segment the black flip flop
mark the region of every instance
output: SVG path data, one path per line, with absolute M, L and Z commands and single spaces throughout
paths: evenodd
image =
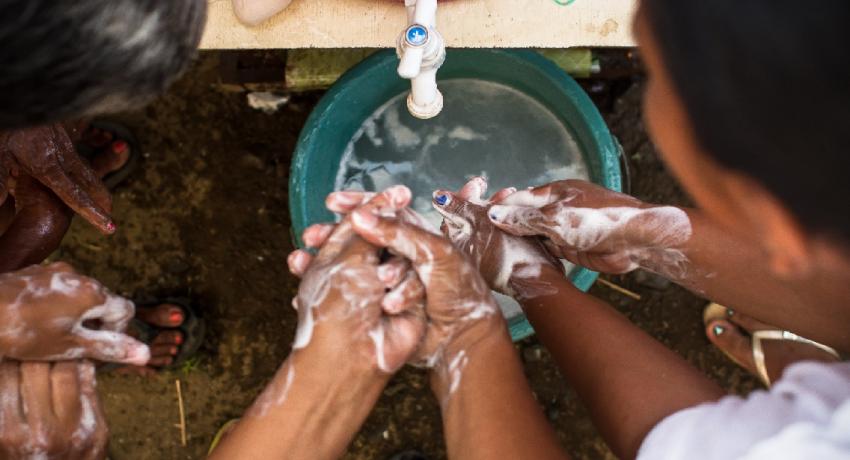
M 149 299 L 138 300 L 134 302 L 137 308 L 149 308 L 164 304 L 177 305 L 183 312 L 183 321 L 179 326 L 172 328 L 155 326 L 134 317 L 128 325 L 128 331 L 140 341 L 150 345 L 154 338 L 163 332 L 173 330 L 180 331 L 184 340 L 178 347 L 178 352 L 174 357 L 172 363 L 166 366 L 159 366 L 154 369 L 170 369 L 177 368 L 188 359 L 195 355 L 203 342 L 206 330 L 205 324 L 190 299 L 185 297 L 167 297 L 153 300 Z M 100 367 L 99 370 L 109 371 L 127 366 L 119 363 L 107 363 Z
M 125 126 L 117 123 L 101 120 L 95 120 L 90 123 L 89 129 L 93 128 L 111 133 L 113 137 L 112 141 L 119 140 L 126 142 L 130 150 L 130 154 L 128 160 L 121 168 L 106 175 L 102 180 L 108 189 L 112 190 L 127 179 L 130 175 L 138 166 L 141 154 L 140 145 L 137 139 L 129 129 Z M 75 146 L 80 156 L 90 160 L 99 152 L 104 148 L 108 148 L 108 145 L 101 147 L 93 147 L 82 141 Z

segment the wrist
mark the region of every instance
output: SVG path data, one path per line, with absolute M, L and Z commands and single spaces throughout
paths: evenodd
M 353 352 L 350 348 L 346 350 L 326 350 L 311 346 L 300 349 L 294 349 L 288 360 L 300 370 L 315 378 L 323 386 L 315 389 L 319 391 L 340 386 L 343 393 L 360 391 L 356 387 L 362 389 L 377 386 L 383 387 L 392 376 L 378 369 L 374 357 L 363 353 Z
M 498 312 L 498 316 L 481 320 L 454 338 L 442 349 L 440 357 L 430 371 L 430 382 L 432 390 L 437 398 L 441 401 L 453 392 L 459 383 L 460 376 L 469 360 L 476 359 L 489 355 L 493 349 L 505 344 L 511 345 L 511 340 L 503 317 Z

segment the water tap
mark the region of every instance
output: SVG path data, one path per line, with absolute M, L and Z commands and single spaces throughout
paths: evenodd
M 400 59 L 398 71 L 400 77 L 411 80 L 411 91 L 407 99 L 408 110 L 414 116 L 421 119 L 429 119 L 439 114 L 443 106 L 443 97 L 436 85 L 436 73 L 445 60 L 445 44 L 435 26 L 436 18 L 437 0 L 405 0 L 408 16 L 408 26 L 399 37 L 397 43 L 397 53 Z

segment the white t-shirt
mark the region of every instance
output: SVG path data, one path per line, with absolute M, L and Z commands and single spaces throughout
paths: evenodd
M 850 459 L 850 362 L 831 363 L 801 362 L 788 367 L 783 376 L 769 391 L 755 391 L 746 398 L 727 396 L 716 402 L 703 404 L 680 411 L 667 417 L 652 429 L 642 444 L 637 457 L 642 460 L 669 459 L 707 460 L 722 459 Z

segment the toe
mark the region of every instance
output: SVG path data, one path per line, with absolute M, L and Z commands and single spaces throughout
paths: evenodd
M 709 323 L 706 327 L 706 333 L 710 341 L 739 365 L 743 367 L 752 373 L 756 373 L 756 369 L 752 357 L 752 348 L 750 338 L 742 334 L 740 329 L 728 321 L 724 320 L 716 320 Z
M 158 345 L 154 345 L 150 347 L 151 351 L 151 363 L 153 363 L 154 359 L 170 357 L 174 357 L 179 351 L 179 347 L 175 345 L 162 344 Z
M 155 307 L 138 308 L 136 315 L 143 321 L 158 327 L 176 327 L 183 323 L 184 319 L 184 312 L 182 308 L 176 305 L 170 304 L 162 304 Z
M 184 340 L 183 334 L 180 331 L 174 330 L 170 331 L 165 331 L 159 334 L 155 337 L 151 343 L 151 345 L 165 345 L 178 346 L 182 344 Z

